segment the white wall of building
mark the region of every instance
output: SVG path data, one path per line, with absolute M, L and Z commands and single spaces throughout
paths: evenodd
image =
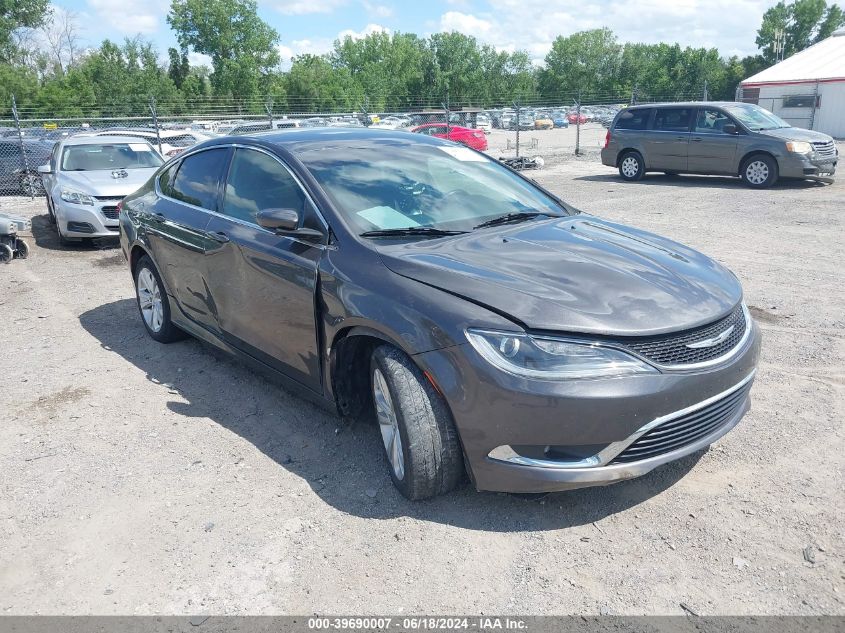
M 845 80 L 839 81 L 821 82 L 817 85 L 820 98 L 820 107 L 813 112 L 811 108 L 794 108 L 784 107 L 784 97 L 790 95 L 813 95 L 816 88 L 816 82 L 808 82 L 784 84 L 749 86 L 743 86 L 746 95 L 749 88 L 759 88 L 758 105 L 773 112 L 794 126 L 815 129 L 839 139 L 845 139 Z

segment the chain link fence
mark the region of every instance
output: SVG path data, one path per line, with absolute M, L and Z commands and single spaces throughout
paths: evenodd
M 358 109 L 317 107 L 317 102 L 297 101 L 294 106 L 278 107 L 270 100 L 207 99 L 193 104 L 158 103 L 149 97 L 139 97 L 125 102 L 99 105 L 68 118 L 44 116 L 43 109 L 16 103 L 0 104 L 0 194 L 44 195 L 37 167 L 48 162 L 54 143 L 71 135 L 115 135 L 145 139 L 165 157 L 170 157 L 201 141 L 215 136 L 244 134 L 263 130 L 310 127 L 363 127 L 419 133 L 449 139 L 521 167 L 538 166 L 550 158 L 597 153 L 604 145 L 607 129 L 619 109 L 633 103 L 699 101 L 707 98 L 706 85 L 702 91 L 691 94 L 653 95 L 634 90 L 624 94 L 565 95 L 555 99 L 504 99 L 492 106 L 444 101 L 437 104 L 425 103 L 402 110 L 378 111 L 369 107 L 370 100 L 365 98 Z M 792 120 L 793 124 L 811 128 L 812 113 L 804 125 L 801 120 Z M 743 92 L 737 91 L 737 100 L 743 100 Z M 761 98 L 760 105 L 769 107 Z

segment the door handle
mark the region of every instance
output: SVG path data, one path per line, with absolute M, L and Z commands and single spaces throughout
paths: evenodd
M 219 231 L 217 232 L 210 233 L 210 238 L 219 243 L 227 243 L 231 240 L 225 232 Z
M 682 140 L 680 141 L 687 140 L 688 137 L 684 136 L 679 136 L 675 138 L 677 139 L 675 140 Z
M 701 137 L 694 137 L 693 136 L 692 141 L 696 142 L 700 142 L 704 139 Z

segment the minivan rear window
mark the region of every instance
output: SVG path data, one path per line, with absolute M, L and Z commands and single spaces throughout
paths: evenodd
M 615 125 L 615 129 L 634 130 L 643 130 L 647 129 L 649 121 L 653 108 L 641 108 L 637 109 L 623 111 L 619 116 Z

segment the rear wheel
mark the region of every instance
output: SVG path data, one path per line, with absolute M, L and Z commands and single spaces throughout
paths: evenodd
M 393 483 L 404 496 L 412 500 L 424 499 L 449 492 L 457 486 L 463 474 L 463 458 L 458 435 L 445 402 L 419 369 L 407 355 L 390 345 L 382 345 L 374 350 L 371 360 L 371 384 L 376 415 Z
M 19 259 L 26 259 L 29 254 L 29 246 L 25 241 L 21 239 L 17 239 L 16 244 L 15 257 Z
M 169 300 L 158 272 L 152 261 L 148 256 L 144 255 L 137 263 L 135 273 L 136 297 L 143 324 L 151 338 L 161 343 L 169 343 L 185 338 L 186 334 L 172 323 Z
M 753 188 L 764 188 L 771 187 L 778 180 L 778 169 L 776 161 L 770 156 L 762 154 L 758 154 L 750 157 L 744 161 L 740 174 L 741 177 L 747 185 Z
M 627 181 L 636 181 L 641 179 L 645 171 L 644 162 L 641 155 L 637 152 L 630 151 L 623 154 L 620 158 L 618 169 L 621 177 Z
M 14 257 L 14 253 L 10 246 L 4 244 L 0 244 L 0 263 L 10 263 Z

